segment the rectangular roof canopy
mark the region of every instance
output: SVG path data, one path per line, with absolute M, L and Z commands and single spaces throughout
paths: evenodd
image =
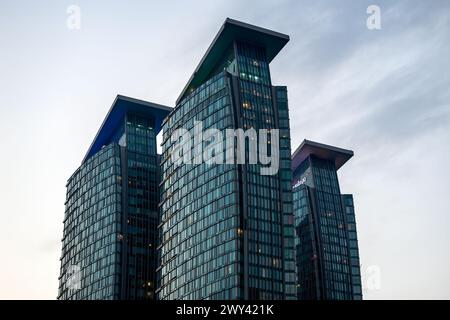
M 192 75 L 182 91 L 176 102 L 177 105 L 187 93 L 189 88 L 196 88 L 205 81 L 215 66 L 219 63 L 228 47 L 236 40 L 245 41 L 263 46 L 266 50 L 268 62 L 271 62 L 289 40 L 289 36 L 284 34 L 259 27 L 235 20 L 227 18 L 212 42 Z
M 305 139 L 301 144 L 296 150 L 292 156 L 292 169 L 293 171 L 307 158 L 311 155 L 313 155 L 318 158 L 321 159 L 334 161 L 336 169 L 337 170 L 341 167 L 354 155 L 353 151 L 332 146 L 308 140 Z
M 161 125 L 164 118 L 173 110 L 170 107 L 132 98 L 127 96 L 117 95 L 109 111 L 82 162 L 83 163 L 89 158 L 96 153 L 105 145 L 109 144 L 114 135 L 121 125 L 126 113 L 130 111 L 144 115 L 148 114 L 155 118 L 155 131 L 157 135 L 161 129 Z

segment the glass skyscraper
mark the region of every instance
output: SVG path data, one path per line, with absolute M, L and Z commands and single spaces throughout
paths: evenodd
M 269 65 L 290 39 L 286 35 L 227 18 L 172 108 L 118 95 L 80 166 L 68 180 L 65 211 L 58 299 L 113 299 L 130 300 L 153 299 L 227 299 L 362 299 L 358 249 L 353 196 L 341 194 L 336 171 L 353 156 L 353 152 L 305 140 L 292 156 L 287 87 L 272 85 Z M 263 170 L 273 166 L 261 160 L 261 154 L 276 162 L 275 171 L 263 174 Z M 173 156 L 180 153 L 179 141 L 188 147 L 181 149 L 184 163 L 173 162 Z M 162 155 L 157 155 L 156 136 L 162 130 Z M 195 140 L 213 129 L 225 135 L 225 141 L 217 134 Z M 207 161 L 204 155 L 212 157 L 227 155 L 223 161 Z M 181 129 L 195 138 L 191 144 L 189 138 L 176 135 Z M 230 145 L 227 131 L 233 131 Z M 256 153 L 260 161 L 251 162 Z M 244 158 L 244 162 L 237 161 L 236 155 Z M 268 132 L 262 141 L 262 131 Z M 230 152 L 234 157 L 228 162 Z
M 161 190 L 161 209 L 158 281 L 157 298 L 163 299 L 296 299 L 295 272 L 294 225 L 291 180 L 291 157 L 287 93 L 286 87 L 272 85 L 269 68 L 269 64 L 289 40 L 289 36 L 233 20 L 227 19 L 178 98 L 176 106 L 164 122 L 161 164 L 162 175 Z M 170 159 L 176 143 L 170 138 L 176 129 L 183 128 L 193 133 L 199 121 L 205 129 L 280 129 L 279 171 L 273 175 L 260 175 L 261 164 L 217 164 L 196 163 L 175 165 Z M 198 146 L 192 144 L 192 158 L 200 152 Z M 245 152 L 246 160 L 250 156 L 248 148 Z M 224 153 L 229 146 L 224 145 Z
M 352 195 L 341 195 L 337 174 L 337 170 L 353 156 L 352 151 L 305 140 L 292 156 L 293 184 L 293 202 L 294 206 L 296 238 L 297 288 L 299 300 L 362 300 L 360 267 L 353 199 Z
M 156 150 L 156 136 L 160 129 L 163 118 L 170 112 L 171 108 L 123 96 L 117 96 L 106 118 L 80 166 L 68 180 L 65 212 L 58 299 L 130 299 L 134 300 L 147 299 L 154 299 L 156 284 L 156 257 L 159 191 L 159 160 Z

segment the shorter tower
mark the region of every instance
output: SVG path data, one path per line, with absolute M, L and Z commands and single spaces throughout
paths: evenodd
M 80 166 L 68 180 L 65 212 L 58 300 L 105 299 L 137 300 L 154 298 L 156 279 L 156 257 L 159 191 L 159 158 L 156 150 L 156 138 L 163 119 L 172 109 L 164 106 L 123 96 L 117 96 L 106 118 Z
M 352 195 L 342 195 L 340 191 L 337 170 L 353 156 L 353 151 L 304 140 L 292 156 L 293 186 L 293 198 L 296 236 L 295 240 L 297 263 L 297 292 L 299 300 L 362 300 L 360 267 L 354 208 Z

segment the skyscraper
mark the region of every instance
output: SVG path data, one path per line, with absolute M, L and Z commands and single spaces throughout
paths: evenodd
M 298 282 L 297 286 L 298 298 L 302 300 L 319 300 L 323 299 L 338 300 L 362 300 L 360 268 L 354 208 L 352 195 L 342 195 L 340 190 L 337 171 L 343 165 L 353 156 L 353 151 L 347 150 L 310 141 L 304 140 L 292 156 L 293 184 L 293 197 L 295 220 L 296 240 L 297 274 Z
M 158 285 L 157 296 L 161 299 L 291 299 L 296 297 L 293 215 L 291 180 L 290 138 L 287 95 L 286 87 L 272 85 L 269 68 L 269 64 L 290 39 L 286 35 L 233 20 L 227 19 L 178 98 L 176 105 L 163 124 L 161 203 L 160 241 L 159 252 L 161 265 L 158 270 Z M 191 132 L 195 131 L 196 122 L 201 122 L 204 129 L 279 129 L 279 170 L 274 175 L 260 175 L 261 164 L 215 164 L 197 163 L 177 165 L 170 161 L 175 143 L 171 137 L 178 128 L 183 128 Z M 194 157 L 199 152 L 196 145 L 191 145 Z M 246 159 L 250 150 L 245 150 Z
M 68 180 L 62 249 L 58 299 L 154 299 L 155 283 L 157 233 L 159 192 L 159 160 L 156 150 L 156 136 L 160 130 L 163 118 L 172 110 L 168 107 L 118 95 L 80 166 Z
M 305 140 L 291 158 L 291 145 L 287 87 L 272 85 L 269 65 L 290 39 L 286 35 L 227 18 L 178 98 L 174 109 L 164 106 L 118 95 L 80 166 L 68 180 L 58 299 L 298 299 L 362 299 L 358 249 L 353 196 L 341 194 L 336 171 L 353 156 L 354 152 Z M 162 156 L 156 153 L 156 136 L 163 129 Z M 221 155 L 227 155 L 223 161 L 217 161 Z

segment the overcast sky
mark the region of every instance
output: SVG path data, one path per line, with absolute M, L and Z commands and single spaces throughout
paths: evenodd
M 2 154 L 0 161 L 0 298 L 55 299 L 57 294 L 66 180 L 79 165 L 116 95 L 121 94 L 172 106 L 196 66 L 226 17 L 230 17 L 288 34 L 292 39 L 270 65 L 273 84 L 288 86 L 293 150 L 305 138 L 354 150 L 355 156 L 339 172 L 342 193 L 354 193 L 356 207 L 365 299 L 450 298 L 450 52 L 450 0 L 418 1 L 229 1 L 42 1 L 36 1 L 0 1 L 0 143 Z M 373 3 L 381 8 L 381 30 L 368 30 L 366 9 Z M 67 8 L 74 3 L 81 9 L 81 30 L 67 29 Z M 370 270 L 380 270 L 380 287 L 370 287 Z

